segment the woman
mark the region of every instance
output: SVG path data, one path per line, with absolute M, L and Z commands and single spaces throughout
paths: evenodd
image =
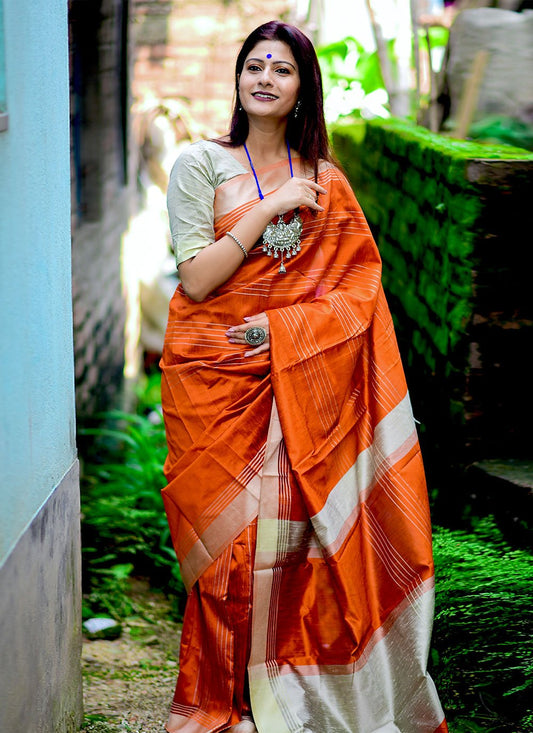
M 380 259 L 363 215 L 343 174 L 331 163 L 323 115 L 320 72 L 311 42 L 294 27 L 273 21 L 256 29 L 244 43 L 236 63 L 236 98 L 230 134 L 221 140 L 193 144 L 180 156 L 172 172 L 168 194 L 169 212 L 181 283 L 172 299 L 162 361 L 163 402 L 169 451 L 165 469 L 169 485 L 162 491 L 173 539 L 189 595 L 184 618 L 179 676 L 167 728 L 171 732 L 347 733 L 445 731 L 444 715 L 425 668 L 431 623 L 433 575 L 428 509 L 420 452 L 392 324 L 380 283 Z

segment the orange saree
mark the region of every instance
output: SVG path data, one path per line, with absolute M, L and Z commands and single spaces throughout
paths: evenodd
M 171 302 L 162 363 L 162 393 L 169 452 L 165 468 L 168 484 L 162 493 L 174 543 L 189 595 L 184 621 L 179 674 L 172 710 L 178 731 L 201 733 L 221 731 L 238 722 L 250 705 L 259 733 L 431 733 L 448 730 L 435 688 L 426 671 L 433 606 L 433 571 L 429 514 L 420 450 L 391 319 L 380 282 L 380 258 L 359 205 L 343 175 L 330 164 L 322 164 L 318 180 L 329 192 L 319 200 L 326 210 L 316 216 L 304 209 L 301 251 L 286 262 L 287 274 L 278 274 L 278 262 L 254 248 L 233 277 L 202 303 L 192 303 L 179 286 Z M 220 238 L 258 199 L 252 176 L 237 175 L 215 189 L 215 234 Z M 271 353 L 245 358 L 244 347 L 227 342 L 226 328 L 264 310 L 269 314 Z M 286 163 L 261 170 L 261 187 L 270 192 L 287 179 Z

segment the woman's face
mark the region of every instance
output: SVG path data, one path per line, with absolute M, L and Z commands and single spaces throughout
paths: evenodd
M 284 42 L 277 40 L 268 41 L 262 39 L 251 51 L 245 60 L 239 80 L 239 97 L 241 105 L 250 117 L 271 117 L 281 119 L 286 118 L 294 107 L 297 101 L 300 87 L 300 77 L 296 61 L 289 46 Z

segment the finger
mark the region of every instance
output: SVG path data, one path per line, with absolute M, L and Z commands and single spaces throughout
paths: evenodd
M 245 317 L 246 323 L 240 323 L 230 327 L 226 330 L 226 335 L 229 335 L 233 333 L 243 333 L 249 328 L 251 323 L 256 323 L 260 321 L 262 326 L 268 330 L 268 318 L 261 318 L 261 314 L 258 315 L 251 317 Z
M 225 334 L 228 339 L 229 343 L 235 343 L 242 344 L 246 343 L 244 335 L 244 331 L 241 330 L 236 327 L 236 328 L 228 330 Z
M 239 323 L 239 326 L 231 326 L 226 332 L 226 336 L 233 336 L 244 335 L 248 329 L 255 325 L 259 325 L 268 333 L 268 322 L 261 319 L 259 319 L 243 324 Z
M 269 338 L 269 325 L 268 318 L 264 312 L 250 317 L 246 317 L 246 324 L 240 324 L 228 328 L 225 334 L 228 339 L 229 343 L 244 345 L 248 343 L 246 339 L 246 332 L 251 328 L 255 326 L 259 326 L 265 331 L 266 337 L 265 343 L 267 343 Z
M 312 179 L 306 178 L 302 178 L 294 177 L 287 182 L 292 182 L 297 185 L 302 183 L 322 193 L 327 193 L 327 189 L 322 186 Z
M 327 189 L 326 189 L 317 183 L 313 181 L 308 181 L 308 184 L 312 189 L 320 194 L 325 194 L 327 193 Z
M 229 328 L 228 329 L 226 333 L 238 333 L 246 331 L 250 326 L 247 324 L 238 324 Z
M 270 347 L 268 341 L 268 340 L 261 345 L 253 350 L 244 352 L 244 356 L 247 357 L 253 356 L 258 354 L 263 353 L 268 351 Z
M 245 331 L 240 331 L 234 330 L 236 331 L 230 331 L 225 333 L 230 343 L 235 343 L 242 344 L 246 343 L 245 335 Z

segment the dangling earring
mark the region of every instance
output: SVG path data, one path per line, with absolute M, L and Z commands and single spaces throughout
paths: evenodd
M 301 101 L 302 100 L 298 99 L 296 104 L 294 108 L 294 118 L 297 118 L 299 112 L 301 107 Z

